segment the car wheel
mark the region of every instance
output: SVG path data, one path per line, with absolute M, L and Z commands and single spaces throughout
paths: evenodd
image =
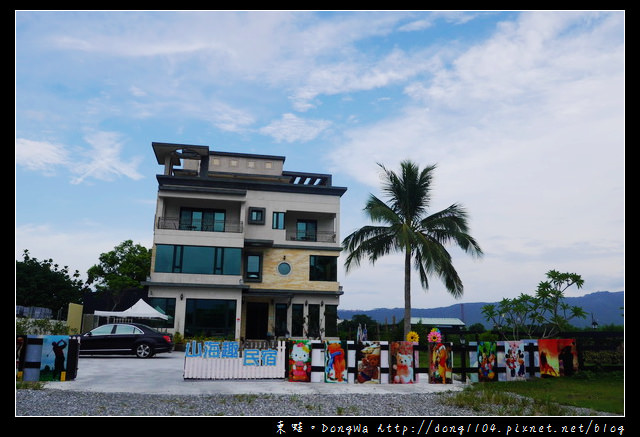
M 142 343 L 138 345 L 137 344 L 135 351 L 136 356 L 139 358 L 149 358 L 153 356 L 154 354 L 153 348 L 150 345 L 146 343 Z

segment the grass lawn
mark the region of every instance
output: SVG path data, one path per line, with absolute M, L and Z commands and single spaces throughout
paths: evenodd
M 503 415 L 560 415 L 571 414 L 568 410 L 564 411 L 558 406 L 570 406 L 584 408 L 614 414 L 624 414 L 624 376 L 622 372 L 603 372 L 599 373 L 585 372 L 580 372 L 572 377 L 538 378 L 517 382 L 476 383 L 470 388 L 454 396 L 454 401 L 457 405 L 479 410 L 485 405 L 497 406 Z M 508 393 L 514 393 L 525 397 L 533 401 L 526 406 L 522 404 L 518 405 Z

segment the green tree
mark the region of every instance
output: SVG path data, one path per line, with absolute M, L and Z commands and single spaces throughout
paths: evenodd
M 343 240 L 343 248 L 349 252 L 345 262 L 347 271 L 360 264 L 361 260 L 368 258 L 371 263 L 375 263 L 379 258 L 393 252 L 404 253 L 404 337 L 411 329 L 411 268 L 412 262 L 419 273 L 421 285 L 427 291 L 429 287 L 428 279 L 430 275 L 438 276 L 453 296 L 460 297 L 463 293 L 463 284 L 453 265 L 451 256 L 444 246 L 453 243 L 469 254 L 478 257 L 482 256 L 482 250 L 475 240 L 468 232 L 467 213 L 461 205 L 453 204 L 447 208 L 432 214 L 428 214 L 431 198 L 431 188 L 435 164 L 420 170 L 418 166 L 410 161 L 402 161 L 399 175 L 379 164 L 383 171 L 383 192 L 388 198 L 388 203 L 371 194 L 364 209 L 371 222 L 382 225 L 367 225 L 355 231 Z
M 512 339 L 517 340 L 523 337 L 539 336 L 543 338 L 553 337 L 562 331 L 571 327 L 570 322 L 573 318 L 586 318 L 586 312 L 578 306 L 571 306 L 564 302 L 564 291 L 574 285 L 579 289 L 583 286 L 584 282 L 580 275 L 573 273 L 561 273 L 555 270 L 551 270 L 546 274 L 547 280 L 539 283 L 534 296 L 524 294 L 512 299 L 505 298 L 496 305 L 486 305 L 482 307 L 482 313 L 488 321 L 492 322 L 502 338 L 506 338 L 509 331 Z
M 114 309 L 120 301 L 124 290 L 135 288 L 143 288 L 142 282 L 150 275 L 151 255 L 152 251 L 138 244 L 134 244 L 132 240 L 126 240 L 114 248 L 114 250 L 101 254 L 99 258 L 100 263 L 91 267 L 87 272 L 88 275 L 87 284 L 95 284 L 96 292 L 106 293 L 110 294 L 114 303 Z
M 51 259 L 41 260 L 31 257 L 28 250 L 23 251 L 23 261 L 16 261 L 16 304 L 27 307 L 37 307 L 50 308 L 55 315 L 59 310 L 66 310 L 69 303 L 82 303 L 82 297 L 85 287 L 77 270 L 71 274 L 67 265 L 62 268 Z

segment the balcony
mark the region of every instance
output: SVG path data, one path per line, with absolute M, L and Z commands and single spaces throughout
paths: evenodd
M 159 217 L 157 223 L 157 229 L 174 230 L 209 232 L 216 232 L 239 233 L 243 233 L 243 222 L 236 222 L 228 220 L 222 221 L 203 222 L 203 223 L 192 222 L 188 224 L 180 223 L 180 217 Z
M 336 242 L 336 233 L 328 231 L 301 232 L 294 230 L 292 231 L 287 231 L 286 236 L 287 241 L 313 242 L 334 243 Z

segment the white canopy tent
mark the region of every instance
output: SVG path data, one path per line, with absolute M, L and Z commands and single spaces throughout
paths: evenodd
M 142 298 L 139 301 L 127 310 L 117 312 L 111 311 L 94 311 L 94 315 L 99 316 L 112 317 L 131 318 L 160 319 L 168 320 L 168 316 L 158 311 L 145 302 Z

